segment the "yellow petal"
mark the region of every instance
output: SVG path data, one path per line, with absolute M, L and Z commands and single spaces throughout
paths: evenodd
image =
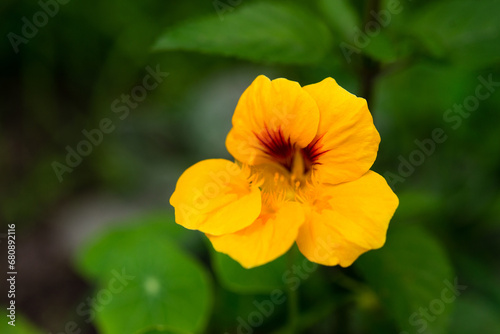
M 318 83 L 303 87 L 315 100 L 319 108 L 320 120 L 318 132 L 311 144 L 305 151 L 315 160 L 313 166 L 314 175 L 321 182 L 336 184 L 357 179 L 369 170 L 376 158 L 380 137 L 373 123 L 372 117 L 368 109 L 366 101 L 348 92 L 338 85 L 334 79 L 328 78 Z
M 384 178 L 375 172 L 370 171 L 357 180 L 337 185 L 323 186 L 318 197 L 311 205 L 311 210 L 300 230 L 297 242 L 300 250 L 310 261 L 326 265 L 335 265 L 339 264 L 344 267 L 351 265 L 360 255 L 368 250 L 382 247 L 385 241 L 388 224 L 398 205 L 398 199 L 386 182 Z
M 170 199 L 170 203 L 175 209 L 175 218 L 177 223 L 189 229 L 199 230 L 203 232 L 218 235 L 235 232 L 249 226 L 259 216 L 261 209 L 261 193 L 257 186 L 250 184 L 247 173 L 234 163 L 223 159 L 212 159 L 199 162 L 186 170 L 179 179 L 174 192 Z
M 277 258 L 286 252 L 293 244 L 297 236 L 300 226 L 304 221 L 304 216 L 302 208 L 300 204 L 295 202 L 286 202 L 275 212 L 261 214 L 257 220 L 250 226 L 237 232 L 220 236 L 207 235 L 212 244 L 217 251 L 227 254 L 246 268 L 250 268 L 265 264 Z
M 271 161 L 285 163 L 293 153 L 292 149 L 305 147 L 309 144 L 316 134 L 319 122 L 319 113 L 317 105 L 311 96 L 302 89 L 298 83 L 281 78 L 271 81 L 266 77 L 261 75 L 248 87 L 242 95 L 235 110 L 232 121 L 233 127 L 226 138 L 226 146 L 229 152 L 238 160 L 246 164 L 255 165 Z

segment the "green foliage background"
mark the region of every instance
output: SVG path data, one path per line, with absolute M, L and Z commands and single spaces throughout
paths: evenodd
M 256 1 L 252 0 L 180 1 L 69 1 L 65 3 L 5 0 L 0 4 L 2 41 L 0 45 L 0 220 L 5 234 L 8 224 L 17 224 L 17 327 L 8 326 L 5 317 L 0 326 L 2 333 L 249 333 L 292 333 L 288 303 L 276 303 L 258 326 L 244 327 L 277 290 L 288 302 L 290 289 L 300 285 L 296 333 L 500 333 L 500 191 L 500 0 L 450 0 Z M 246 270 L 226 256 L 215 252 L 203 236 L 175 225 L 168 199 L 182 170 L 204 158 L 231 158 L 223 146 L 234 108 L 241 93 L 258 74 L 291 79 L 306 85 L 331 76 L 350 92 L 366 98 L 382 140 L 377 160 L 372 169 L 385 176 L 401 200 L 390 226 L 385 247 L 365 254 L 349 269 L 318 267 L 310 272 L 290 272 L 290 264 L 303 268 L 307 262 L 294 247 L 295 258 L 292 263 L 284 257 L 262 267 Z M 105 117 L 115 126 L 71 172 L 63 173 L 61 183 L 54 170 L 54 162 L 64 163 L 68 152 L 86 139 L 82 131 L 96 129 Z M 142 101 L 117 112 L 112 104 L 141 84 L 151 69 L 169 73 Z M 32 37 L 23 36 L 23 26 L 50 3 L 53 13 Z M 116 294 L 110 283 L 123 269 L 131 277 Z M 444 302 L 443 291 L 456 282 L 464 287 L 451 302 Z M 7 286 L 2 284 L 2 305 L 7 305 Z M 25 38 L 14 48 L 13 38 Z

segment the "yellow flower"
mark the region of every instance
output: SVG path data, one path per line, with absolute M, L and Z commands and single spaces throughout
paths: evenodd
M 327 78 L 319 83 L 301 87 L 298 83 L 281 78 L 272 81 L 261 75 L 243 93 L 234 112 L 231 128 L 225 145 L 237 162 L 218 159 L 201 161 L 186 170 L 179 179 L 170 201 L 175 210 L 175 221 L 184 227 L 204 232 L 217 251 L 227 254 L 248 269 L 271 261 L 282 255 L 296 242 L 300 250 L 310 261 L 326 265 L 350 266 L 363 252 L 383 246 L 389 222 L 398 204 L 398 199 L 381 175 L 369 170 L 375 160 L 380 139 L 365 100 L 351 94 L 339 86 L 333 78 Z

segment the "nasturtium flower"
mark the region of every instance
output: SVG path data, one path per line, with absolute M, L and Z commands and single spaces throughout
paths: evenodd
M 215 249 L 230 256 L 244 267 L 249 268 L 267 263 L 287 252 L 295 243 L 306 258 L 319 264 L 349 266 L 364 252 L 382 247 L 385 241 L 388 224 L 398 205 L 398 199 L 382 176 L 370 170 L 377 154 L 380 138 L 365 100 L 350 93 L 339 86 L 334 79 L 328 78 L 318 83 L 302 87 L 297 83 L 283 78 L 271 80 L 261 74 L 243 93 L 236 107 L 232 120 L 232 127 L 226 139 L 226 148 L 236 160 L 212 159 L 199 162 L 189 168 L 180 176 L 170 202 L 175 209 L 175 221 L 184 227 L 205 233 Z

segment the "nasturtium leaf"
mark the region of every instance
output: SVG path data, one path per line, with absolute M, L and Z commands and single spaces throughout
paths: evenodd
M 453 275 L 453 270 L 447 257 L 438 241 L 418 226 L 407 225 L 390 227 L 386 245 L 381 249 L 369 252 L 361 256 L 355 263 L 355 267 L 366 279 L 369 285 L 376 293 L 388 312 L 394 319 L 400 328 L 410 333 L 416 332 L 437 334 L 446 333 L 453 307 L 454 301 L 462 291 L 454 289 L 455 283 L 461 284 Z
M 319 0 L 319 6 L 323 13 L 326 17 L 330 26 L 340 34 L 342 40 L 339 44 L 340 51 L 345 57 L 347 62 L 350 63 L 352 55 L 363 53 L 376 60 L 384 62 L 391 62 L 397 59 L 397 55 L 393 45 L 384 31 L 386 27 L 383 22 L 379 22 L 376 17 L 372 17 L 365 23 L 362 22 L 352 4 L 352 2 L 345 0 L 332 1 L 328 0 Z
M 163 326 L 171 330 L 190 332 L 201 332 L 207 321 L 212 302 L 212 294 L 210 280 L 204 268 L 177 246 L 171 239 L 168 232 L 169 228 L 162 229 L 157 223 L 120 228 L 110 232 L 87 246 L 80 252 L 77 264 L 82 274 L 98 282 L 94 296 L 98 303 L 95 309 L 95 323 L 102 333 L 109 334 L 134 332 L 153 326 Z M 173 217 L 163 223 L 173 224 Z
M 360 27 L 361 21 L 358 14 L 354 8 L 351 1 L 345 0 L 329 1 L 331 0 L 319 0 L 318 4 L 323 14 L 328 19 L 328 23 L 337 31 L 344 37 L 350 37 L 353 35 L 353 31 L 355 27 Z
M 242 293 L 268 293 L 275 289 L 285 289 L 297 283 L 300 279 L 290 268 L 289 258 L 290 254 L 286 254 L 273 261 L 261 266 L 249 269 L 243 268 L 240 264 L 229 257 L 212 249 L 211 254 L 213 267 L 220 282 L 224 287 L 232 291 Z M 307 261 L 308 268 L 317 265 L 311 264 L 295 248 L 288 252 L 295 252 L 293 264 L 300 267 L 304 267 L 304 261 Z
M 156 42 L 153 49 L 158 51 L 175 50 L 188 50 L 235 57 L 254 61 L 280 63 L 306 64 L 320 61 L 331 47 L 332 38 L 328 28 L 317 18 L 308 13 L 305 9 L 287 4 L 267 3 L 256 3 L 242 6 L 234 11 L 225 15 L 223 21 L 217 16 L 202 18 L 181 24 L 167 29 Z
M 413 21 L 413 32 L 430 53 L 438 57 L 446 57 L 463 66 L 474 67 L 480 67 L 498 63 L 500 59 L 500 26 L 498 22 L 498 14 L 500 10 L 500 1 L 490 0 L 477 1 L 473 0 L 450 0 L 431 3 L 416 14 Z

